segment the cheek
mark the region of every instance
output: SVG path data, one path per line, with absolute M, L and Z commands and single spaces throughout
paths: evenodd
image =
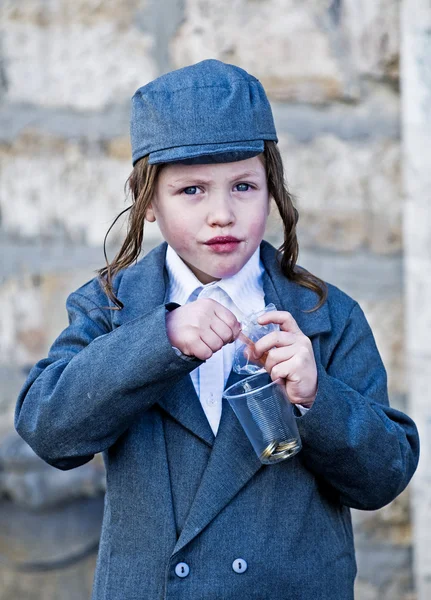
M 255 213 L 249 222 L 249 234 L 254 237 L 262 235 L 264 233 L 268 217 L 267 210 L 265 206 L 260 212 Z
M 159 221 L 159 226 L 162 233 L 166 240 L 178 250 L 185 249 L 190 245 L 190 241 L 193 236 L 193 227 L 191 219 L 185 219 L 178 215 L 170 215 L 169 219 L 163 219 L 163 221 Z

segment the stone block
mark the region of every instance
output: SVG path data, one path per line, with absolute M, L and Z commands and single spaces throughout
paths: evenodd
M 340 25 L 349 49 L 350 60 L 360 75 L 379 79 L 386 78 L 396 81 L 399 76 L 400 22 L 400 0 L 394 0 L 342 0 L 341 4 L 340 15 Z
M 431 326 L 431 260 L 426 255 L 428 249 L 424 248 L 424 253 L 421 258 L 413 253 L 408 255 L 405 261 L 406 269 L 406 274 L 408 278 L 408 287 L 406 291 L 408 311 L 407 318 L 407 328 L 409 359 L 412 353 L 414 357 L 429 358 L 431 354 L 430 348 Z M 409 235 L 415 237 L 414 229 Z M 423 229 L 422 223 L 418 228 Z M 428 228 L 431 222 L 430 220 L 428 224 Z
M 298 236 L 304 248 L 314 247 L 343 252 L 351 252 L 366 248 L 379 253 L 398 253 L 402 247 L 400 149 L 398 141 L 378 139 L 365 143 L 351 143 L 331 135 L 320 135 L 309 144 L 299 144 L 289 137 L 281 135 L 279 145 L 283 156 L 287 180 L 299 211 Z
M 127 161 L 131 164 L 131 155 L 132 157 L 130 138 L 124 136 L 120 136 L 109 140 L 106 144 L 106 152 L 108 157 L 118 160 L 123 161 Z
M 352 511 L 352 518 L 354 526 L 354 531 L 361 546 L 372 543 L 391 544 L 398 547 L 410 548 L 412 541 L 412 534 L 410 518 L 410 488 L 407 488 L 393 501 L 385 507 L 375 511 L 362 511 L 356 510 Z
M 362 301 L 360 297 L 356 299 L 359 301 L 373 332 L 376 342 L 388 375 L 388 385 L 390 394 L 392 393 L 401 394 L 407 391 L 406 380 L 405 342 L 404 319 L 404 305 L 401 298 L 367 300 Z
M 365 581 L 358 577 L 355 582 L 355 600 L 417 600 L 416 594 L 412 591 L 407 591 L 404 589 L 400 589 L 400 579 L 398 573 L 393 583 L 383 589 L 369 583 L 370 582 Z M 406 572 L 404 576 L 409 577 Z
M 0 379 L 1 383 L 0 388 L 0 443 L 9 433 L 13 428 L 14 406 L 15 408 L 16 399 L 25 379 L 25 374 L 19 368 L 10 366 L 0 365 Z M 2 346 L 2 342 L 0 342 L 0 346 Z
M 215 58 L 241 66 L 259 78 L 272 99 L 318 103 L 325 103 L 337 99 L 358 100 L 363 94 L 361 79 L 371 78 L 384 79 L 397 79 L 399 46 L 399 3 L 388 0 L 355 2 L 355 0 L 318 2 L 311 0 L 300 2 L 293 0 L 268 0 L 261 2 L 246 0 L 220 0 L 215 3 L 208 0 L 188 0 L 185 5 L 185 17 L 171 44 L 171 56 L 175 66 L 182 66 L 208 58 Z
M 4 0 L 2 4 L 3 14 L 12 22 L 28 22 L 43 27 L 48 27 L 52 24 L 64 24 L 72 20 L 87 26 L 106 21 L 115 21 L 122 29 L 133 25 L 137 11 L 147 4 L 146 0 L 122 0 L 121 5 L 115 0 L 77 0 L 72 4 L 67 0 L 21 0 L 17 3 L 13 0 Z
M 137 89 L 158 75 L 152 53 L 154 42 L 153 35 L 140 29 L 135 21 L 135 12 L 139 2 L 132 0 L 119 4 L 112 1 L 105 3 L 94 0 L 87 2 L 47 2 L 37 0 L 17 3 L 10 1 L 2 4 L 1 14 L 3 25 L 3 45 L 5 72 L 7 83 L 6 99 L 10 102 L 36 103 L 45 106 L 65 106 L 80 110 L 89 109 L 99 109 L 110 104 L 127 101 Z
M 125 207 L 124 184 L 131 171 L 131 162 L 118 158 L 118 151 L 107 155 L 101 143 L 78 140 L 68 141 L 62 138 L 46 135 L 40 131 L 26 130 L 13 144 L 0 146 L 0 206 L 2 214 L 2 228 L 6 235 L 28 240 L 63 240 L 77 244 L 102 245 L 105 234 L 114 219 Z
M 185 17 L 171 43 L 171 55 L 174 66 L 179 67 L 208 58 L 216 58 L 242 67 L 260 79 L 270 97 L 274 99 L 291 100 L 320 103 L 351 95 L 350 86 L 333 50 L 323 22 L 319 24 L 322 8 L 315 2 L 297 2 L 293 0 L 268 0 L 262 3 L 246 0 L 221 0 L 214 2 L 207 0 L 188 0 L 185 5 Z
M 418 196 L 410 195 L 406 200 L 404 214 L 404 229 L 406 241 L 407 268 L 412 269 L 417 265 L 419 280 L 422 278 L 419 274 L 422 269 L 429 273 L 429 265 L 431 262 L 431 206 L 427 192 Z M 423 190 L 428 190 L 426 178 L 423 182 Z M 430 149 L 431 147 L 431 137 L 430 139 Z M 413 270 L 411 275 L 414 276 Z M 431 177 L 429 181 L 431 185 Z M 428 265 L 424 264 L 428 261 Z
M 46 345 L 46 335 L 43 328 L 44 321 L 41 298 L 41 291 L 37 281 L 25 281 L 8 281 L 0 287 L 0 309 L 3 317 L 0 323 L 0 344 L 3 368 L 8 364 L 23 367 L 41 358 Z

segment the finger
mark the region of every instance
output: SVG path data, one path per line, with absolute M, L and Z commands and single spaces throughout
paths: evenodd
M 270 371 L 270 375 L 272 380 L 274 381 L 279 378 L 287 380 L 293 383 L 299 383 L 301 379 L 297 371 L 295 364 L 294 357 L 292 357 L 285 361 L 276 364 Z
M 213 353 L 212 349 L 204 342 L 199 339 L 193 345 L 193 351 L 192 355 L 201 360 L 205 361 L 212 357 Z
M 291 346 L 295 344 L 298 339 L 296 335 L 292 333 L 288 332 L 280 331 L 275 331 L 270 333 L 263 337 L 254 344 L 254 353 L 256 357 L 260 357 L 261 355 L 275 347 Z
M 230 310 L 218 303 L 217 302 L 217 306 L 214 311 L 216 316 L 227 325 L 229 326 L 234 333 L 236 338 L 241 328 L 241 325 L 235 316 Z
M 228 325 L 224 321 L 217 317 L 215 317 L 212 321 L 210 325 L 211 329 L 221 338 L 224 344 L 233 342 L 236 336 L 236 332 Z
M 295 354 L 295 350 L 293 346 L 284 346 L 279 348 L 273 348 L 267 353 L 267 357 L 265 363 L 265 369 L 270 373 L 276 365 L 282 363 L 291 359 Z
M 213 352 L 209 346 L 199 338 L 197 338 L 190 342 L 185 345 L 182 349 L 183 353 L 189 356 L 193 356 L 202 360 L 208 360 L 213 354 Z
M 200 334 L 200 339 L 214 352 L 218 351 L 223 347 L 225 343 L 223 339 L 210 327 L 204 330 Z
M 293 333 L 302 333 L 294 318 L 289 312 L 285 311 L 273 311 L 266 313 L 258 318 L 258 324 L 264 325 L 270 323 L 278 324 L 283 331 L 289 331 Z

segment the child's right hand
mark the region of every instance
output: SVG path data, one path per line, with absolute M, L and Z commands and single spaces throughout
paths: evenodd
M 175 309 L 166 315 L 167 331 L 170 343 L 184 354 L 195 357 L 201 360 L 206 360 L 225 345 L 236 340 L 241 330 L 241 326 L 232 312 L 215 300 L 207 298 L 197 300 Z

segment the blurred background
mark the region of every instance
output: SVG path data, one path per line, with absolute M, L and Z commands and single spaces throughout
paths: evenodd
M 87 600 L 90 595 L 103 507 L 104 473 L 100 457 L 75 470 L 63 473 L 45 465 L 13 431 L 13 413 L 16 397 L 31 366 L 42 357 L 67 322 L 65 296 L 94 276 L 94 269 L 104 266 L 103 238 L 114 217 L 129 203 L 122 189 L 132 167 L 128 129 L 130 98 L 136 89 L 161 74 L 210 57 L 241 66 L 261 80 L 271 100 L 289 185 L 299 210 L 300 264 L 355 297 L 366 312 L 388 371 L 391 403 L 416 418 L 422 439 L 422 459 L 412 484 L 396 501 L 378 512 L 353 512 L 358 565 L 357 600 L 429 600 L 431 596 L 431 488 L 429 455 L 431 355 L 431 0 L 120 0 L 0 0 L 0 581 L 0 600 Z M 108 256 L 112 259 L 125 232 L 124 220 L 108 238 Z M 279 246 L 282 240 L 280 222 L 273 214 L 266 239 Z M 145 252 L 161 240 L 156 227 L 147 227 L 145 237 Z

